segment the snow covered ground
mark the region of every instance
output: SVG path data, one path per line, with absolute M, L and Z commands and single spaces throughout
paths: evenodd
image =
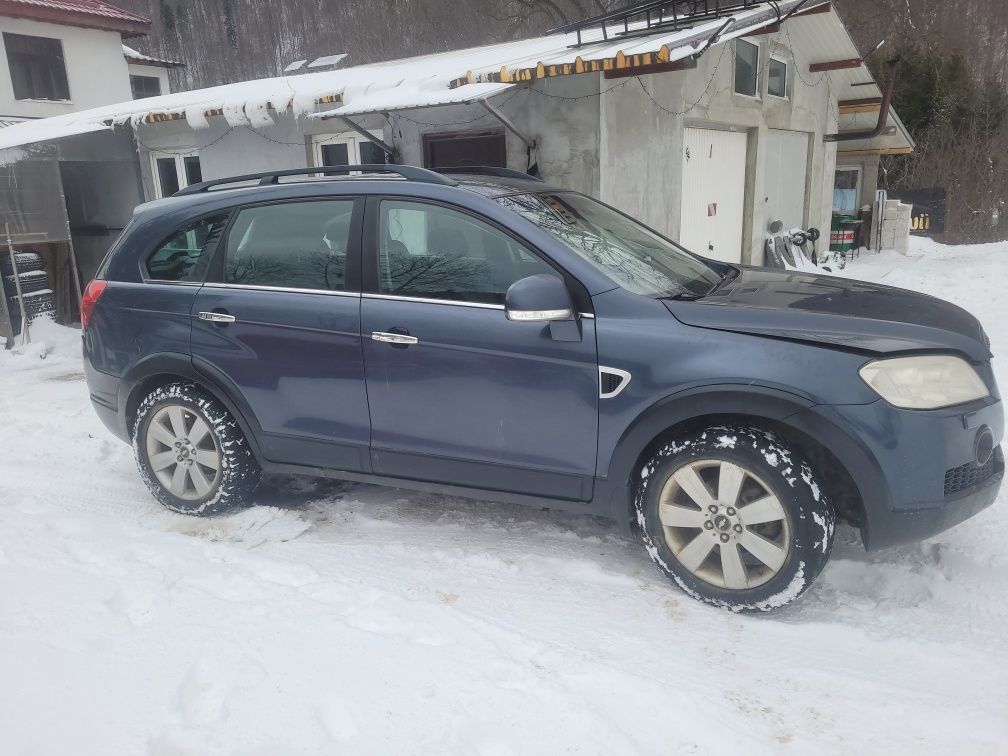
M 34 345 L 0 357 L 0 750 L 4 754 L 304 754 L 807 753 L 1008 754 L 1008 494 L 984 514 L 926 543 L 868 556 L 852 529 L 841 530 L 833 557 L 818 583 L 798 604 L 771 616 L 742 617 L 694 603 L 661 576 L 638 544 L 594 519 L 367 486 L 297 479 L 271 480 L 252 509 L 210 521 L 162 512 L 143 488 L 129 449 L 101 427 L 87 400 L 76 333 L 50 325 L 36 329 Z M 915 257 L 861 256 L 843 274 L 933 293 L 967 307 L 980 317 L 992 338 L 1001 385 L 1008 386 L 1008 244 L 954 249 L 916 241 Z

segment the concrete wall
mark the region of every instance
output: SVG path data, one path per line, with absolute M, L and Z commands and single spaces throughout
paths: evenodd
M 35 36 L 54 38 L 62 41 L 71 101 L 15 100 L 5 48 L 0 51 L 0 115 L 30 118 L 50 117 L 88 108 L 125 101 L 132 99 L 129 83 L 127 65 L 122 53 L 120 33 L 89 29 L 4 17 L 0 17 L 0 31 Z M 0 36 L 0 48 L 4 47 Z
M 823 142 L 823 135 L 836 129 L 837 111 L 826 77 L 808 74 L 809 59 L 801 49 L 791 51 L 776 34 L 750 38 L 761 46 L 761 71 L 758 97 L 734 94 L 734 42 L 713 48 L 701 58 L 696 69 L 618 79 L 592 74 L 546 79 L 496 98 L 497 107 L 537 144 L 536 156 L 541 175 L 549 182 L 594 195 L 676 239 L 680 231 L 684 128 L 696 127 L 738 130 L 747 134 L 746 198 L 742 237 L 743 262 L 762 264 L 764 239 L 770 222 L 764 178 L 768 129 L 782 129 L 808 134 L 805 224 L 829 231 L 837 147 Z M 143 126 L 140 131 L 141 149 L 199 151 L 205 178 L 309 165 L 311 134 L 347 132 L 339 119 L 320 121 L 283 116 L 274 127 L 262 130 L 229 126 L 217 117 L 209 129 L 193 133 L 184 122 Z M 383 133 L 385 141 L 396 148 L 401 163 L 423 165 L 423 135 L 451 132 L 501 130 L 503 125 L 478 105 L 458 105 L 353 119 L 363 126 Z M 789 63 L 789 96 L 785 99 L 767 94 L 766 64 L 771 52 Z M 508 167 L 526 171 L 529 162 L 524 142 L 507 130 Z M 150 197 L 150 159 L 145 154 L 140 161 Z
M 661 105 L 676 113 L 685 112 L 682 118 L 686 127 L 742 129 L 748 134 L 746 208 L 743 225 L 743 262 L 763 263 L 763 240 L 773 218 L 768 217 L 764 161 L 768 129 L 782 129 L 809 134 L 808 174 L 806 182 L 806 225 L 828 230 L 832 200 L 834 146 L 826 145 L 821 138 L 835 123 L 835 100 L 831 97 L 826 78 L 808 74 L 809 60 L 801 49 L 792 50 L 783 43 L 779 33 L 746 39 L 759 44 L 761 65 L 758 97 L 748 97 L 734 93 L 734 60 L 735 42 L 708 51 L 700 60 L 696 69 L 680 74 L 663 74 L 652 77 L 681 76 L 684 80 L 682 95 L 665 101 L 652 89 Z M 766 64 L 771 53 L 788 62 L 789 96 L 785 99 L 767 94 Z M 678 208 L 668 220 L 671 236 L 678 230 Z M 681 143 L 674 157 L 680 163 Z
M 157 78 L 160 83 L 160 90 L 161 94 L 167 94 L 171 92 L 168 69 L 163 66 L 141 64 L 133 62 L 127 61 L 128 75 L 143 76 Z

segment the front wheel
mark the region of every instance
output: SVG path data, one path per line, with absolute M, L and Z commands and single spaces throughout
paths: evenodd
M 715 426 L 671 440 L 658 449 L 640 470 L 635 500 L 636 516 L 649 554 L 662 570 L 695 599 L 737 611 L 767 611 L 791 602 L 809 587 L 825 565 L 833 545 L 835 513 L 811 467 L 796 450 L 769 431 L 743 426 Z
M 215 515 L 245 503 L 260 480 L 261 471 L 237 422 L 220 403 L 193 384 L 174 383 L 154 389 L 139 405 L 133 430 L 134 448 L 142 478 L 154 497 L 167 508 L 180 513 L 203 516 Z

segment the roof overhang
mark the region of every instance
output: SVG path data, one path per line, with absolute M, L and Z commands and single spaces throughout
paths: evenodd
M 713 45 L 776 28 L 783 17 L 786 25 L 797 24 L 793 36 L 801 36 L 807 47 L 828 60 L 851 59 L 858 52 L 846 29 L 827 0 L 784 0 L 737 12 L 731 20 L 717 19 L 676 31 L 635 29 L 631 24 L 627 36 L 582 29 L 580 45 L 572 32 L 329 71 L 276 77 L 163 95 L 10 126 L 0 132 L 0 149 L 51 140 L 128 123 L 135 126 L 171 121 L 186 121 L 192 129 L 207 128 L 209 118 L 223 117 L 229 125 L 272 126 L 278 114 L 291 113 L 314 120 L 479 102 L 519 84 L 545 78 L 595 72 L 635 75 L 657 70 L 674 70 L 677 62 L 689 63 Z M 831 90 L 838 100 L 881 97 L 881 91 L 862 65 L 819 74 L 830 77 Z M 898 149 L 913 145 L 894 113 L 897 139 L 870 144 L 844 143 L 843 149 Z M 842 112 L 840 129 L 846 128 L 845 119 L 863 117 L 872 113 Z M 852 121 L 850 127 L 860 126 L 862 121 Z
M 167 68 L 184 67 L 184 63 L 172 60 L 158 58 L 144 54 L 124 44 L 121 44 L 124 58 L 130 63 L 136 65 Z
M 136 36 L 148 34 L 151 29 L 151 20 L 96 0 L 85 3 L 75 2 L 71 0 L 34 1 L 20 0 L 0 0 L 0 16 L 20 18 L 56 24 L 118 32 L 124 36 Z

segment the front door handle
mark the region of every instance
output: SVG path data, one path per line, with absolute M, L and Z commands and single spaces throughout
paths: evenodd
M 235 316 L 226 313 L 218 312 L 199 312 L 197 317 L 201 320 L 217 323 L 232 323 L 236 321 Z
M 374 341 L 396 345 L 406 346 L 418 343 L 418 338 L 409 334 L 385 332 L 372 332 L 371 337 Z

